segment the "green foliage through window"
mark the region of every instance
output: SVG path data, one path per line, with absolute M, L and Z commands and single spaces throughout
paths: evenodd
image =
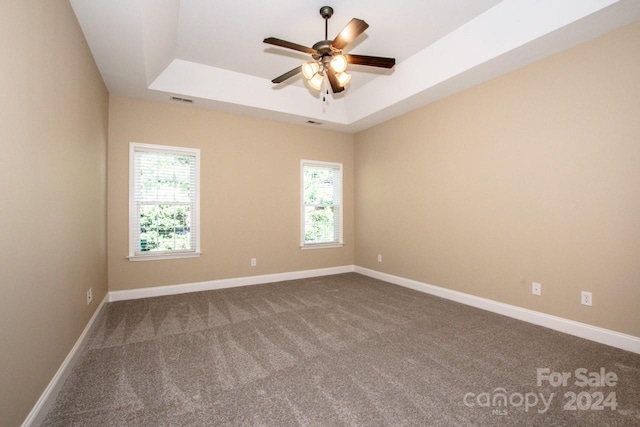
M 337 166 L 304 164 L 303 169 L 304 241 L 305 244 L 330 243 L 337 243 L 341 241 L 340 207 L 341 195 L 341 168 Z
M 194 226 L 196 179 L 196 156 L 169 151 L 135 147 L 135 200 L 136 220 L 134 230 L 136 245 L 134 252 L 138 254 L 158 252 L 191 251 L 195 250 L 195 234 Z
M 189 250 L 191 247 L 190 240 L 190 206 L 170 205 L 142 205 L 140 211 L 140 251 L 144 252 L 149 251 L 154 251 Z

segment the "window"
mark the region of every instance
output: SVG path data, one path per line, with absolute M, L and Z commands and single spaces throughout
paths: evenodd
M 135 143 L 130 143 L 130 192 L 129 237 L 129 259 L 133 261 L 200 256 L 199 235 L 199 150 L 184 148 Z
M 301 248 L 314 248 L 343 245 L 342 234 L 342 164 L 302 160 L 301 165 L 302 197 L 301 215 L 302 231 L 301 229 Z

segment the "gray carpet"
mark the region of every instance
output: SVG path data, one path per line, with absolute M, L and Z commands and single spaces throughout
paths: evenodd
M 43 426 L 363 426 L 444 425 L 640 425 L 640 356 L 428 295 L 353 273 L 255 286 L 111 303 L 102 312 L 86 347 L 44 421 Z M 617 384 L 577 386 L 579 367 L 598 374 L 601 368 L 618 376 Z M 548 368 L 550 373 L 570 372 L 567 384 L 554 387 L 547 381 L 537 386 L 537 368 Z M 570 392 L 578 397 L 572 405 Z

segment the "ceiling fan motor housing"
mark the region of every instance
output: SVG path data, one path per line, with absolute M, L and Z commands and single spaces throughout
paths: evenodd
M 331 47 L 332 40 L 323 40 L 314 44 L 313 47 L 319 54 L 320 55 L 312 55 L 313 57 L 317 56 L 319 57 L 314 59 L 318 59 L 323 56 L 335 54 L 333 53 L 338 53 L 340 52 L 336 50 Z

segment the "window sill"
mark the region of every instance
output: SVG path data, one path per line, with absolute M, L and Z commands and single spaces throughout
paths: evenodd
M 300 249 L 304 250 L 313 249 L 337 248 L 343 247 L 345 243 L 321 243 L 319 244 L 308 244 L 300 246 Z
M 201 256 L 202 252 L 189 252 L 187 253 L 164 254 L 154 255 L 140 255 L 128 256 L 127 259 L 132 262 L 146 261 L 167 260 L 174 259 L 197 258 Z

